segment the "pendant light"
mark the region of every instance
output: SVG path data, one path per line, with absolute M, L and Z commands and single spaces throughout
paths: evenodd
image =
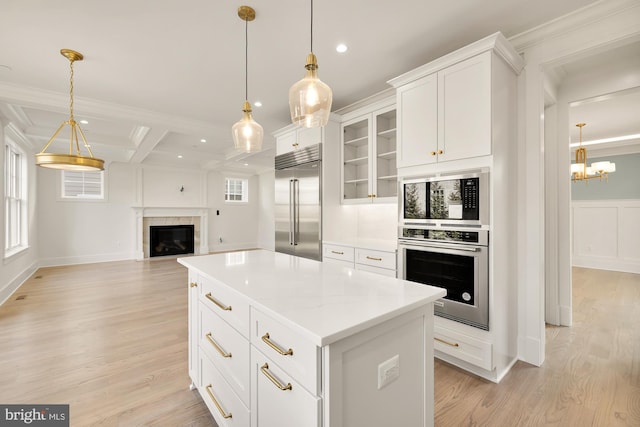
M 326 125 L 328 121 L 331 109 L 332 99 L 332 92 L 329 86 L 324 83 L 318 78 L 317 71 L 318 68 L 317 59 L 313 52 L 313 0 L 311 0 L 311 52 L 307 56 L 305 68 L 307 70 L 304 78 L 293 85 L 289 91 L 289 103 L 292 122 L 307 128 L 322 126 Z
M 255 20 L 255 10 L 248 6 L 240 6 L 238 9 L 238 16 L 245 21 L 245 99 L 242 110 L 243 114 L 242 119 L 235 123 L 232 128 L 232 132 L 235 148 L 239 151 L 249 153 L 257 152 L 262 149 L 263 133 L 263 129 L 261 125 L 254 121 L 251 114 L 252 110 L 248 98 L 248 22 Z
M 79 124 L 75 121 L 73 111 L 74 104 L 73 91 L 73 77 L 74 73 L 73 66 L 73 62 L 83 60 L 83 54 L 69 49 L 61 49 L 60 53 L 70 61 L 70 114 L 69 119 L 63 122 L 49 140 L 40 153 L 36 154 L 36 165 L 47 168 L 53 169 L 79 171 L 99 171 L 104 170 L 104 161 L 94 157 L 90 147 L 87 142 L 84 133 Z M 69 154 L 55 154 L 47 153 L 46 151 L 50 144 L 54 141 L 65 125 L 69 125 L 70 131 Z M 81 155 L 80 146 L 78 139 L 78 134 L 82 138 L 84 145 L 88 152 L 89 156 L 85 156 Z

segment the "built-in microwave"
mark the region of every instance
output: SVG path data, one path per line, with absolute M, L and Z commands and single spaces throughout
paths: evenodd
M 478 172 L 455 175 L 444 175 L 412 179 L 401 180 L 400 215 L 400 224 L 455 225 L 459 224 L 478 225 L 489 225 L 489 172 Z

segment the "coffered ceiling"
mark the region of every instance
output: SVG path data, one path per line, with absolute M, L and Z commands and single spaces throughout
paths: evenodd
M 122 0 L 3 0 L 0 15 L 0 114 L 15 124 L 38 152 L 62 121 L 69 116 L 69 68 L 67 59 L 58 53 L 62 47 L 82 52 L 86 59 L 74 65 L 75 116 L 90 122 L 83 127 L 96 156 L 112 161 L 211 169 L 221 168 L 251 172 L 272 168 L 275 142 L 271 133 L 289 124 L 288 87 L 303 76 L 305 58 L 310 46 L 310 3 L 303 0 L 282 0 L 254 3 L 236 0 L 213 1 L 195 0 L 184 1 L 164 0 L 149 2 Z M 319 60 L 319 77 L 333 88 L 335 110 L 388 88 L 387 80 L 499 30 L 509 37 L 587 5 L 594 0 L 460 0 L 447 2 L 428 0 L 367 1 L 363 0 L 318 0 L 314 2 L 313 48 Z M 262 102 L 263 107 L 254 107 L 254 118 L 265 128 L 265 151 L 252 156 L 240 155 L 232 151 L 231 125 L 240 119 L 244 93 L 244 22 L 237 17 L 237 7 L 244 4 L 255 7 L 257 18 L 248 24 L 249 52 L 249 100 Z M 341 42 L 349 45 L 347 53 L 337 53 L 334 47 Z M 61 139 L 53 151 L 65 151 L 69 144 Z

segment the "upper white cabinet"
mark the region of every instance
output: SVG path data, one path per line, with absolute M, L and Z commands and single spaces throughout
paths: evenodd
M 322 128 L 320 127 L 311 128 L 293 127 L 287 127 L 280 133 L 276 135 L 276 155 L 281 154 L 304 148 L 313 145 L 317 144 L 322 142 Z
M 507 96 L 501 78 L 509 69 L 512 76 L 520 72 L 521 60 L 506 43 L 502 35 L 494 35 L 389 81 L 397 89 L 398 133 L 397 167 L 401 169 L 469 159 L 479 158 L 492 155 L 496 148 L 495 137 L 503 126 L 505 117 L 510 116 L 501 110 L 503 103 L 500 99 Z M 467 164 L 440 167 L 438 171 L 449 168 L 454 169 L 467 168 Z M 468 164 L 474 167 L 478 164 Z
M 397 119 L 395 104 L 392 99 L 351 112 L 343 116 L 342 129 L 342 184 L 343 192 L 342 203 L 372 203 L 381 202 L 388 203 L 397 201 L 396 130 Z

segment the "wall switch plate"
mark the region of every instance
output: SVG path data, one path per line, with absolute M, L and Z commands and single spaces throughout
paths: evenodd
M 396 380 L 399 376 L 399 355 L 396 355 L 386 361 L 382 362 L 378 367 L 378 388 L 379 390 Z

